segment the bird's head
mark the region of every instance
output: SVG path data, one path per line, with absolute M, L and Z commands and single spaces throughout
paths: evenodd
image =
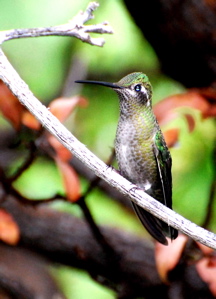
M 79 83 L 84 83 L 101 85 L 107 87 L 111 88 L 115 91 L 116 91 L 119 97 L 120 101 L 129 104 L 137 104 L 147 106 L 151 106 L 152 90 L 152 88 L 148 78 L 146 75 L 140 72 L 136 72 L 129 74 L 121 79 L 121 80 L 115 83 L 104 82 L 100 81 L 95 81 L 79 80 L 74 82 Z

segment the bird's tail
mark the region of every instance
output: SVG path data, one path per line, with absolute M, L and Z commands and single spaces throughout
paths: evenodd
M 151 236 L 164 245 L 168 245 L 168 241 L 167 241 L 166 237 L 168 237 L 172 240 L 176 239 L 178 235 L 178 231 L 175 229 L 167 225 L 167 224 L 151 214 L 139 206 L 132 202 L 133 207 L 140 220 L 146 229 L 151 235 Z

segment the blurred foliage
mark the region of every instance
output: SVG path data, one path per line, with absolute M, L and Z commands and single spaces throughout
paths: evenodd
M 114 292 L 89 279 L 89 275 L 86 272 L 79 270 L 74 269 L 72 274 L 71 268 L 66 267 L 60 267 L 59 269 L 57 268 L 53 269 L 52 271 L 54 275 L 58 275 L 59 280 L 59 284 L 65 291 L 65 295 L 66 295 L 68 299 L 77 298 L 75 299 L 92 298 L 96 298 L 101 299 L 99 298 L 108 299 L 114 299 L 115 297 Z
M 63 194 L 64 192 L 63 186 L 61 180 L 60 174 L 58 173 L 56 165 L 51 161 L 44 159 L 38 158 L 31 166 L 31 167 L 24 172 L 14 183 L 14 187 L 18 188 L 23 195 L 28 198 L 35 199 L 42 199 L 49 198 L 57 194 Z M 45 163 L 46 167 L 43 167 Z M 40 170 L 43 168 L 43 171 Z
M 154 103 L 170 95 L 184 91 L 181 85 L 160 73 L 158 60 L 152 49 L 144 38 L 120 0 L 101 1 L 100 5 L 91 24 L 108 20 L 114 30 L 114 35 L 104 36 L 106 43 L 104 48 L 97 48 L 67 37 L 52 37 L 16 40 L 5 43 L 3 47 L 9 59 L 37 97 L 43 101 L 48 102 L 61 94 L 72 62 L 79 57 L 89 77 L 99 80 L 117 81 L 123 76 L 132 71 L 144 71 L 149 75 L 154 91 Z M 178 145 L 171 150 L 173 162 L 174 209 L 193 221 L 200 224 L 205 216 L 213 173 L 212 154 L 215 135 L 215 128 L 212 119 L 202 119 L 199 112 L 188 110 L 195 118 L 196 122 L 195 131 L 189 133 L 185 119 L 181 114 L 167 126 L 180 128 L 180 139 Z M 113 146 L 119 111 L 117 98 L 113 91 L 96 86 L 85 86 L 83 90 L 79 92 L 89 98 L 89 104 L 87 108 L 79 108 L 67 124 L 70 130 L 91 150 L 106 162 Z M 0 30 L 16 28 L 51 26 L 66 22 L 81 9 L 85 9 L 88 1 L 62 0 L 16 1 L 8 0 L 1 4 Z M 15 184 L 26 196 L 33 198 L 43 198 L 51 196 L 56 193 L 63 193 L 63 189 L 59 174 L 53 162 L 38 159 L 32 166 Z M 88 198 L 88 203 L 97 222 L 103 224 L 113 224 L 115 218 L 115 225 L 140 234 L 145 234 L 140 224 L 134 216 L 109 199 L 96 189 Z M 62 267 L 59 271 L 54 271 L 68 298 L 78 299 L 85 298 L 114 298 L 113 294 L 89 280 L 87 273 Z M 79 215 L 78 208 L 67 204 L 53 203 L 54 208 L 66 210 Z M 82 179 L 82 187 L 84 191 L 88 183 Z M 78 87 L 73 85 L 74 91 L 71 87 L 71 93 L 78 92 Z M 81 79 L 78 71 L 76 79 Z M 212 222 L 212 229 L 216 230 Z
M 60 93 L 68 69 L 70 65 L 71 53 L 71 45 L 75 42 L 71 38 L 65 37 L 45 37 L 40 38 L 33 38 L 12 40 L 3 45 L 3 50 L 6 52 L 9 59 L 21 76 L 27 83 L 36 96 L 46 101 L 51 99 Z M 59 25 L 68 21 L 80 10 L 85 8 L 88 2 L 87 0 L 77 1 L 63 0 L 61 1 L 57 0 L 35 1 L 31 0 L 26 2 L 22 0 L 18 1 L 8 0 L 1 4 L 1 13 L 0 26 L 1 30 L 24 28 L 42 27 Z
M 213 178 L 213 154 L 212 156 L 215 136 L 215 127 L 213 121 L 209 119 L 207 120 L 202 120 L 200 113 L 193 110 L 192 112 L 193 116 L 196 120 L 196 125 L 193 132 L 189 133 L 185 120 L 184 118 L 176 119 L 173 123 L 175 122 L 177 126 L 181 128 L 180 140 L 176 148 L 171 149 L 171 151 L 173 162 L 173 208 L 185 217 L 198 224 L 201 225 L 204 220 L 206 213 L 212 180 Z M 186 111 L 190 111 L 189 107 Z M 212 229 L 216 229 L 215 225 Z

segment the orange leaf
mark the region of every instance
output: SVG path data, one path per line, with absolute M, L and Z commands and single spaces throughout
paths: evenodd
M 18 242 L 20 237 L 20 233 L 19 228 L 17 224 L 14 220 L 12 216 L 4 210 L 2 209 L 0 209 L 0 239 L 6 243 L 12 245 L 16 245 Z
M 173 129 L 169 129 L 163 132 L 164 137 L 167 145 L 169 147 L 173 147 L 177 143 L 179 135 L 179 129 L 177 128 L 171 128 Z
M 196 243 L 199 248 L 203 253 L 204 255 L 208 255 L 213 254 L 214 250 L 211 248 L 209 248 L 209 247 L 202 244 L 198 242 L 196 242 Z
M 176 108 L 183 107 L 190 107 L 198 110 L 202 113 L 203 117 L 205 117 L 209 114 L 209 110 L 213 109 L 212 108 L 210 102 L 202 95 L 198 91 L 194 90 L 187 91 L 189 92 L 168 97 L 154 106 L 154 112 L 160 124 L 163 124 L 168 122 L 177 116 L 177 112 Z
M 212 257 L 205 257 L 201 259 L 201 260 L 197 262 L 196 267 L 198 273 L 202 280 L 208 284 L 210 290 L 215 297 L 216 295 L 216 257 L 214 256 L 210 256 Z
M 55 158 L 56 163 L 59 169 L 63 179 L 63 181 L 65 188 L 66 194 L 69 201 L 76 202 L 80 197 L 81 192 L 80 189 L 80 182 L 78 177 L 76 173 L 72 167 L 67 163 L 63 161 L 58 158 Z
M 5 84 L 0 80 L 0 110 L 1 110 L 4 117 L 10 121 L 16 130 L 18 130 L 20 127 L 21 123 L 21 119 L 22 113 L 25 109 L 24 106 L 22 106 L 18 100 L 11 92 Z
M 28 111 L 24 111 L 22 115 L 22 123 L 29 128 L 35 130 L 40 130 L 41 126 L 41 125 L 37 119 Z
M 209 87 L 205 88 L 199 89 L 200 94 L 208 101 L 209 105 L 209 109 L 203 113 L 203 117 L 205 118 L 210 117 L 215 117 L 216 115 L 216 91 L 214 87 Z
M 59 98 L 51 102 L 49 106 L 51 113 L 54 115 L 62 122 L 70 115 L 73 110 L 77 105 L 81 106 L 85 106 L 87 104 L 87 100 L 85 98 L 76 96 L 77 97 L 65 98 Z M 35 130 L 39 130 L 41 128 L 41 124 L 39 122 L 30 112 L 26 111 L 24 111 L 22 117 L 22 123 L 26 126 L 30 128 Z
M 53 135 L 49 134 L 47 134 L 47 139 L 50 144 L 54 149 L 56 154 L 56 157 L 61 160 L 66 162 L 70 160 L 72 156 L 71 152 L 60 143 Z
M 169 244 L 170 245 L 166 246 L 163 245 L 158 242 L 156 242 L 155 251 L 155 258 L 157 270 L 162 280 L 163 281 L 167 283 L 168 281 L 168 272 L 175 268 L 175 267 L 178 263 L 186 244 L 188 237 L 182 234 L 180 234 L 177 239 L 171 242 L 171 240 L 170 239 Z
M 51 102 L 49 106 L 50 110 L 52 113 L 54 115 L 62 122 L 68 117 L 77 105 L 81 106 L 85 106 L 87 105 L 87 101 L 84 97 L 78 96 L 73 96 L 75 97 L 67 98 L 59 98 Z

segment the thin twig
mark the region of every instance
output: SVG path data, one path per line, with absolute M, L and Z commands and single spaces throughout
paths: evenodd
M 4 31 L 0 31 L 0 45 L 4 42 L 12 39 L 23 38 L 35 37 L 46 36 L 66 36 L 75 37 L 83 41 L 92 45 L 99 46 L 103 46 L 106 41 L 102 38 L 92 38 L 88 33 L 109 34 L 114 33 L 111 27 L 106 21 L 100 24 L 92 25 L 83 25 L 88 21 L 93 18 L 93 11 L 96 10 L 99 5 L 97 2 L 91 2 L 87 8 L 84 12 L 80 12 L 71 20 L 66 24 L 61 25 L 57 26 L 38 28 L 16 29 L 8 30 Z
M 89 185 L 87 189 L 83 195 L 76 203 L 79 205 L 82 210 L 86 220 L 88 223 L 90 227 L 95 238 L 99 243 L 104 248 L 106 253 L 109 254 L 109 257 L 116 257 L 116 253 L 114 254 L 113 255 L 113 250 L 112 248 L 104 236 L 95 222 L 88 207 L 86 203 L 86 199 L 87 197 L 98 184 L 101 179 L 100 177 L 96 176 L 95 176 Z M 115 156 L 115 152 L 113 149 L 112 153 L 107 162 L 108 165 L 111 165 Z
M 66 197 L 61 195 L 57 194 L 49 198 L 39 199 L 35 199 L 37 200 L 30 199 L 21 194 L 20 192 L 13 187 L 12 182 L 12 181 L 5 176 L 4 172 L 0 167 L 0 177 L 1 185 L 7 195 L 11 195 L 15 197 L 18 201 L 26 205 L 36 206 L 37 205 L 48 203 L 52 202 L 56 200 L 67 200 Z M 4 193 L 3 192 L 2 196 L 5 197 Z
M 108 258 L 116 258 L 116 254 L 113 249 L 111 245 L 110 245 L 97 225 L 94 220 L 86 203 L 83 197 L 76 203 L 80 206 L 80 207 L 91 230 L 93 235 L 98 242 L 102 247 L 104 250 L 104 252 L 108 254 Z
M 17 170 L 15 174 L 9 178 L 8 179 L 8 180 L 10 183 L 11 184 L 19 178 L 25 170 L 26 170 L 31 166 L 33 162 L 36 157 L 36 148 L 34 144 L 34 142 L 30 142 L 29 146 L 28 156 L 24 162 Z

